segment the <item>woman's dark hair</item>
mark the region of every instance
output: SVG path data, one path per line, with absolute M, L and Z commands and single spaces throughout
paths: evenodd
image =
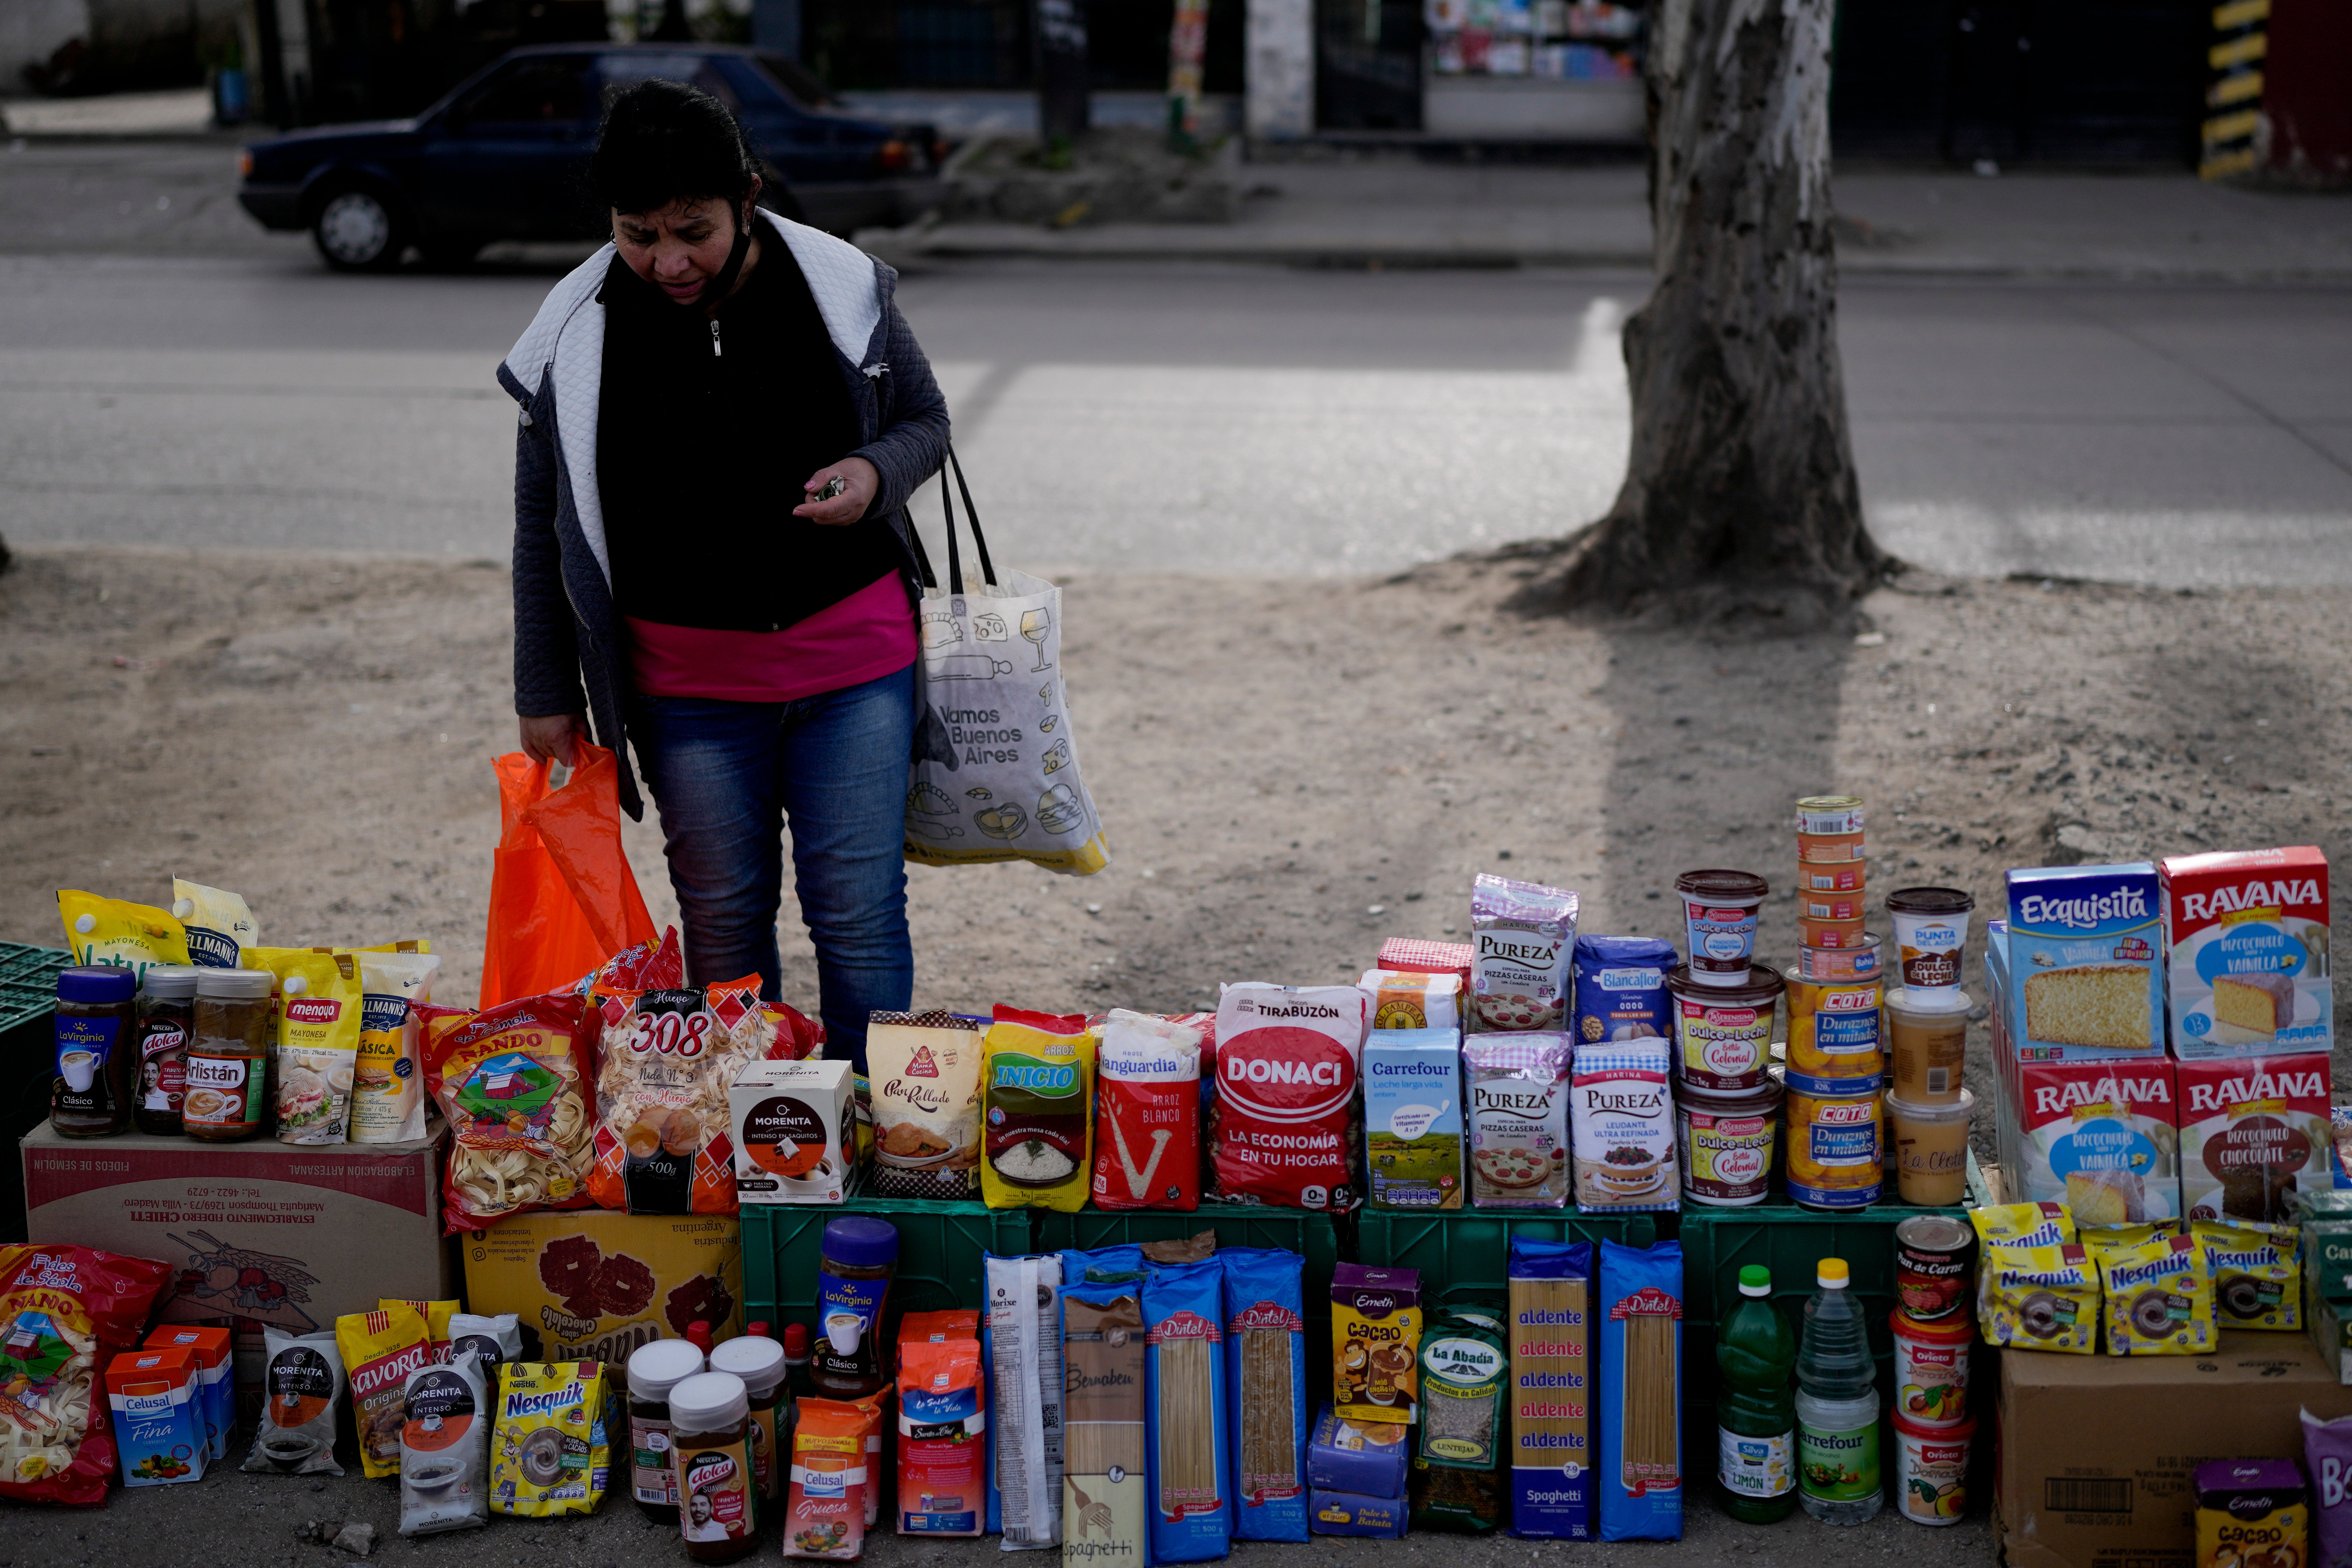
M 692 87 L 663 79 L 645 79 L 616 95 L 606 110 L 588 171 L 590 187 L 602 205 L 625 213 L 656 212 L 677 202 L 719 198 L 739 201 L 750 194 L 760 167 L 739 121 L 720 100 Z

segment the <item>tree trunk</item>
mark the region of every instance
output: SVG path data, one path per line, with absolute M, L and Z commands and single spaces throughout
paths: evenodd
M 1835 268 L 1829 184 L 1828 97 L 1832 0 L 1663 0 L 1654 12 L 1647 81 L 1652 125 L 1650 183 L 1655 263 L 1654 291 L 1623 329 L 1633 420 L 1627 474 L 1612 511 L 1574 541 L 1559 588 L 1566 601 L 1622 610 L 1664 608 L 1689 617 L 1759 614 L 1810 625 L 1838 615 L 1895 567 L 1864 527 L 1849 439 L 1835 329 Z

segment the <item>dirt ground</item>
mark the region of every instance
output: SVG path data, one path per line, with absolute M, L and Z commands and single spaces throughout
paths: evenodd
M 1929 881 L 1972 889 L 1984 910 L 2010 866 L 2311 841 L 2339 857 L 2336 807 L 2352 802 L 2352 677 L 2338 651 L 2351 596 L 2337 591 L 2178 594 L 2061 583 L 1916 580 L 1872 596 L 1862 636 L 1764 638 L 1576 624 L 1507 608 L 1528 565 L 1452 562 L 1392 580 L 1299 583 L 1089 574 L 1067 580 L 1066 651 L 1081 762 L 1108 827 L 1115 863 L 1094 879 L 1061 879 L 1025 866 L 910 869 L 919 1005 L 981 1010 L 998 1001 L 1057 1010 L 1206 1006 L 1223 980 L 1337 981 L 1368 964 L 1383 935 L 1460 933 L 1473 873 L 1489 870 L 1580 889 L 1585 931 L 1675 934 L 1672 877 L 1700 865 L 1746 868 L 1774 882 L 1761 949 L 1793 947 L 1791 799 L 1805 793 L 1857 793 L 1869 805 L 1874 889 Z M 77 548 L 29 550 L 0 584 L 0 939 L 58 945 L 57 888 L 163 903 L 175 873 L 245 893 L 269 942 L 362 942 L 426 934 L 448 958 L 437 999 L 468 1001 L 477 989 L 498 809 L 488 759 L 512 748 L 506 571 L 495 563 Z M 657 921 L 675 914 L 652 819 L 625 834 Z M 814 965 L 794 909 L 784 922 L 787 999 L 814 1011 Z

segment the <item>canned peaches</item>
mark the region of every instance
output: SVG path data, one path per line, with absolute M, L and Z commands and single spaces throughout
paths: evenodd
M 1813 863 L 1859 862 L 1864 859 L 1864 834 L 1858 830 L 1850 833 L 1833 834 L 1809 834 L 1801 832 L 1798 836 L 1800 862 Z
M 1859 858 L 1840 862 L 1800 862 L 1800 891 L 1813 893 L 1847 893 L 1858 895 L 1864 891 L 1866 862 Z

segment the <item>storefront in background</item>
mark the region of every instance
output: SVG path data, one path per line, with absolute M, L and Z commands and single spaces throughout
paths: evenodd
M 1601 0 L 1317 0 L 1317 129 L 1326 132 L 1418 132 L 1435 140 L 1623 143 L 1639 142 L 1645 127 L 1640 59 L 1648 20 L 1646 7 Z

